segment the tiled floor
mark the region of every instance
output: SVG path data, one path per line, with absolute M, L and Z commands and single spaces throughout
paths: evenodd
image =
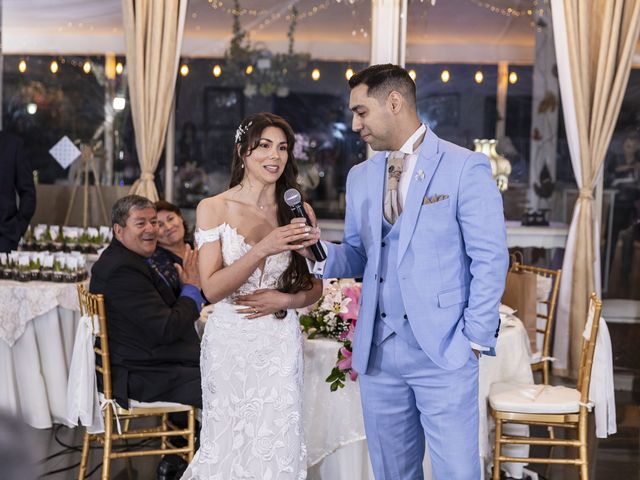
M 618 433 L 607 439 L 598 440 L 596 445 L 595 480 L 640 480 L 640 393 L 616 392 L 618 427 Z M 77 464 L 80 458 L 80 450 L 69 450 L 67 446 L 80 448 L 82 441 L 82 434 L 80 430 L 59 426 L 50 430 L 33 430 L 36 449 L 39 449 L 41 458 L 60 454 L 40 464 L 41 473 L 67 468 Z M 158 457 L 143 457 L 131 459 L 132 473 L 131 478 L 144 479 L 154 479 Z M 574 467 L 555 467 L 551 469 L 549 477 L 544 477 L 545 466 L 537 465 L 529 467 L 541 474 L 540 478 L 568 480 L 578 477 Z M 127 474 L 127 464 L 125 460 L 115 460 L 112 465 L 112 473 L 111 478 L 123 480 L 129 478 Z M 77 466 L 68 470 L 48 475 L 44 478 L 52 480 L 64 480 L 77 478 Z M 94 449 L 91 454 L 89 473 L 101 463 L 101 449 Z M 88 478 L 99 479 L 99 469 Z M 0 479 L 2 475 L 0 465 Z

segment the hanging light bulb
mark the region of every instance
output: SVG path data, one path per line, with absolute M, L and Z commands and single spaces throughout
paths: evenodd
M 511 71 L 508 78 L 510 84 L 516 84 L 518 80 L 518 76 L 516 72 L 515 71 Z
M 345 78 L 348 80 L 355 74 L 354 70 L 350 67 L 346 69 L 345 74 Z
M 25 60 L 23 59 L 21 59 L 18 65 L 18 69 L 20 73 L 25 73 L 27 69 L 27 64 Z
M 189 73 L 189 69 L 188 65 L 184 64 L 182 64 L 180 68 L 180 72 L 181 76 L 186 77 Z
M 411 69 L 408 73 L 411 79 L 415 82 L 415 81 L 417 77 L 416 71 L 413 69 Z
M 248 65 L 245 70 L 246 75 L 250 75 L 252 74 L 254 69 L 253 65 Z
M 89 60 L 86 60 L 83 65 L 83 70 L 85 74 L 89 74 L 90 73 L 92 68 L 91 63 Z
M 222 72 L 222 69 L 220 65 L 217 64 L 213 67 L 212 72 L 213 76 L 217 78 L 221 76 Z
M 50 64 L 50 69 L 51 73 L 55 74 L 58 72 L 59 68 L 58 62 L 55 60 L 53 60 Z
M 440 75 L 441 80 L 443 83 L 447 83 L 450 79 L 450 72 L 446 69 L 441 72 L 441 77 Z
M 314 68 L 311 74 L 311 78 L 315 81 L 318 81 L 320 77 L 320 71 L 318 68 Z
M 480 70 L 479 70 L 475 73 L 474 78 L 475 82 L 479 84 L 483 82 L 484 78 L 483 72 Z
M 115 69 L 117 74 L 119 75 L 123 73 L 124 67 L 122 63 L 120 62 L 118 62 Z

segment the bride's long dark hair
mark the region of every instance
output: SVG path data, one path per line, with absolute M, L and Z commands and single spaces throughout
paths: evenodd
M 277 219 L 280 226 L 288 225 L 293 217 L 290 207 L 284 201 L 284 192 L 290 188 L 295 188 L 302 193 L 297 181 L 298 169 L 293 153 L 295 138 L 291 127 L 286 120 L 275 114 L 263 112 L 251 115 L 242 122 L 237 131 L 231 171 L 230 188 L 241 184 L 245 174 L 244 163 L 244 158 L 257 148 L 263 131 L 268 127 L 272 126 L 281 129 L 285 135 L 287 142 L 287 161 L 282 174 L 276 182 L 276 189 Z M 308 270 L 306 262 L 302 256 L 292 253 L 289 265 L 280 278 L 278 284 L 279 290 L 286 293 L 294 293 L 312 288 L 312 277 Z

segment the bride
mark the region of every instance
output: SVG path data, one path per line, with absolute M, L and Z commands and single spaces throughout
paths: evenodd
M 295 309 L 314 303 L 322 294 L 322 282 L 310 276 L 304 257 L 291 253 L 318 241 L 318 229 L 306 226 L 300 218 L 292 222 L 290 211 L 282 196 L 288 188 L 297 188 L 297 169 L 293 156 L 294 137 L 291 127 L 280 116 L 260 112 L 245 119 L 237 130 L 230 186 L 229 190 L 200 202 L 197 211 L 196 243 L 199 250 L 199 270 L 205 296 L 214 306 L 207 320 L 201 346 L 201 365 L 203 404 L 200 448 L 182 478 L 186 480 L 277 479 L 297 480 L 306 478 L 306 453 L 302 421 L 302 391 L 303 369 L 302 339 Z M 315 217 L 310 207 L 305 205 L 314 223 Z

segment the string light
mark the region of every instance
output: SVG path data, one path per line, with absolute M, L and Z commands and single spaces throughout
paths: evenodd
M 213 67 L 212 72 L 213 76 L 217 78 L 221 76 L 222 72 L 222 69 L 220 65 L 217 64 Z
M 58 72 L 59 68 L 58 62 L 55 60 L 53 60 L 50 64 L 50 69 L 51 73 L 55 74 Z
M 318 81 L 320 77 L 320 71 L 318 68 L 314 68 L 311 74 L 311 78 L 315 81 Z
M 341 2 L 334 0 L 325 0 L 312 6 L 307 10 L 296 15 L 296 20 L 299 21 L 312 17 L 326 10 L 333 5 L 340 4 Z M 280 19 L 287 10 L 290 11 L 293 9 L 293 3 L 285 10 L 274 12 L 267 10 L 262 11 L 255 15 L 260 16 L 266 15 L 267 17 L 258 24 L 256 28 L 261 30 Z M 356 0 L 350 0 L 343 5 L 352 8 Z M 245 8 L 240 11 L 235 13 L 239 15 L 247 14 L 251 15 L 250 11 L 244 12 Z M 360 31 L 364 37 L 368 37 L 368 32 L 362 27 Z M 291 13 L 287 13 L 284 20 L 291 21 Z M 353 36 L 354 36 L 358 33 L 354 29 Z M 228 9 L 229 12 L 234 9 Z M 222 4 L 222 2 L 217 3 Z
M 85 61 L 82 67 L 85 74 L 89 74 L 90 73 L 92 68 L 91 63 L 89 60 L 85 60 Z
M 516 72 L 515 71 L 511 71 L 509 75 L 508 80 L 510 84 L 516 84 L 518 80 L 518 76 Z
M 441 80 L 443 83 L 447 83 L 450 79 L 450 72 L 446 69 L 442 71 L 440 76 Z
M 540 0 L 533 0 L 530 8 L 521 9 L 509 7 L 506 8 L 498 6 L 486 1 L 478 0 L 468 0 L 478 7 L 484 8 L 493 13 L 508 17 L 514 17 L 533 16 L 534 14 L 543 15 L 544 11 L 542 8 L 537 8 Z
M 253 65 L 248 65 L 245 70 L 246 75 L 251 75 L 253 73 L 254 69 Z
M 18 69 L 20 73 L 25 73 L 27 69 L 27 64 L 25 60 L 23 59 L 21 59 L 18 65 Z
M 415 82 L 417 75 L 415 70 L 413 69 L 411 69 L 408 73 L 411 79 Z
M 483 72 L 480 70 L 479 70 L 475 73 L 474 78 L 475 82 L 479 84 L 483 82 L 484 78 Z
M 125 109 L 126 105 L 126 99 L 123 97 L 115 97 L 112 103 L 114 110 L 121 111 Z
M 184 64 L 182 64 L 180 68 L 180 72 L 181 76 L 186 77 L 189 73 L 189 69 L 188 65 Z
M 123 73 L 124 67 L 122 63 L 120 62 L 118 62 L 115 69 L 117 74 L 119 75 Z
M 347 81 L 351 79 L 351 78 L 354 74 L 354 70 L 350 67 L 346 69 L 345 73 L 345 77 L 347 80 Z

